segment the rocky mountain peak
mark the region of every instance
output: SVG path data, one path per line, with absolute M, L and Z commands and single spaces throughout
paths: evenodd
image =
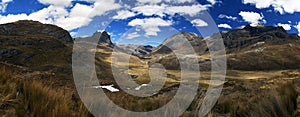
M 97 39 L 99 39 L 99 42 L 97 43 L 104 43 L 109 45 L 112 46 L 113 44 L 111 41 L 110 34 L 109 36 L 108 32 L 104 31 L 97 31 L 93 34 L 92 38 Z
M 201 45 L 206 43 L 202 43 L 200 42 L 204 39 L 203 38 L 198 36 L 197 34 L 188 32 L 180 32 L 176 34 L 175 34 L 169 38 L 168 38 L 160 45 L 154 49 L 152 54 L 162 54 L 171 53 L 173 51 L 178 51 L 185 52 L 189 51 L 190 48 L 187 47 L 191 46 L 195 48 L 193 49 L 201 50 L 201 51 L 203 50 L 202 47 L 205 47 Z M 198 48 L 199 47 L 201 48 Z
M 267 26 L 259 25 L 255 26 L 251 26 L 250 24 L 248 25 L 246 25 L 243 29 L 250 32 L 251 34 L 258 35 L 266 32 L 270 32 L 272 31 L 276 32 L 287 33 L 284 29 L 283 27 L 279 26 L 280 27 Z
M 287 40 L 291 40 L 300 39 L 297 35 L 292 34 L 288 34 L 283 28 L 284 27 L 265 26 L 259 25 L 261 26 L 254 26 L 248 25 L 243 28 L 239 29 L 236 29 L 224 32 L 221 32 L 222 38 L 223 36 L 225 46 L 230 49 L 235 49 L 244 47 L 260 42 L 270 41 L 274 43 L 279 44 L 287 43 Z

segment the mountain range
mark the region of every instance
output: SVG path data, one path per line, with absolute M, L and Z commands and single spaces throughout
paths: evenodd
M 161 63 L 167 71 L 167 83 L 163 88 L 152 100 L 158 99 L 156 97 L 165 98 L 172 97 L 174 90 L 178 87 L 180 82 L 178 77 L 180 68 L 179 58 L 177 58 L 176 53 L 183 54 L 183 58 L 197 58 L 201 71 L 207 73 L 210 69 L 212 59 L 206 41 L 208 39 L 213 39 L 217 34 L 207 37 L 201 37 L 193 33 L 187 32 L 180 32 L 168 38 L 160 45 L 156 47 L 149 45 L 117 44 L 112 43 L 110 36 L 106 31 L 98 31 L 89 37 L 80 37 L 73 39 L 67 31 L 54 25 L 44 24 L 34 21 L 23 20 L 12 23 L 4 24 L 0 25 L 0 62 L 1 66 L 0 73 L 0 78 L 5 73 L 9 73 L 8 77 L 13 77 L 14 81 L 7 83 L 4 80 L 3 87 L 0 85 L 0 98 L 4 98 L 0 103 L 0 115 L 7 116 L 13 114 L 31 116 L 38 116 L 35 112 L 36 110 L 28 99 L 24 82 L 28 80 L 31 82 L 38 82 L 43 86 L 48 86 L 47 91 L 54 92 L 59 91 L 63 92 L 61 97 L 67 97 L 70 104 L 66 104 L 66 110 L 70 110 L 70 116 L 78 116 L 81 109 L 87 111 L 84 109 L 75 107 L 81 104 L 80 99 L 77 95 L 72 76 L 72 52 L 74 43 L 79 40 L 98 40 L 95 59 L 96 70 L 100 85 L 110 85 L 116 88 L 120 88 L 113 79 L 112 68 L 112 55 L 114 51 L 119 62 L 115 64 L 121 66 L 120 76 L 124 74 L 130 75 L 131 79 L 142 85 L 150 81 L 145 77 L 149 77 L 148 70 L 150 66 L 156 63 Z M 256 71 L 264 72 L 269 71 L 276 73 L 280 69 L 279 77 L 297 77 L 300 75 L 293 71 L 300 69 L 300 37 L 295 34 L 288 34 L 282 27 L 264 26 L 261 25 L 255 26 L 248 25 L 242 28 L 220 32 L 224 43 L 226 53 L 228 76 L 232 77 L 236 77 L 241 74 L 248 74 L 240 77 L 245 77 L 251 73 L 256 74 Z M 257 91 L 248 89 L 250 85 L 245 85 L 242 79 L 230 79 L 226 82 L 224 91 L 226 95 L 233 94 L 237 91 L 253 93 Z M 222 101 L 219 102 L 214 110 L 217 114 L 231 113 L 231 111 L 221 109 L 230 105 L 219 105 Z M 198 109 L 199 105 L 195 104 L 190 106 L 189 111 L 185 113 L 188 117 L 193 115 L 191 110 Z M 107 94 L 112 95 L 111 99 L 117 101 L 124 92 L 110 94 L 107 90 Z M 9 97 L 7 93 L 2 91 L 5 84 L 12 89 L 10 94 L 14 96 Z M 266 81 L 255 81 L 257 84 L 250 86 L 262 86 Z M 54 110 L 62 105 L 53 105 L 56 107 L 51 107 L 45 108 L 45 114 L 47 109 Z M 128 64 L 123 58 L 128 55 L 131 56 Z M 133 106 L 124 106 L 132 110 L 139 109 Z M 155 109 L 157 105 L 152 107 L 144 106 L 147 109 Z M 124 66 L 130 66 L 129 70 L 123 69 Z M 49 111 L 48 115 L 53 115 L 54 111 Z M 192 47 L 195 53 L 189 53 Z M 200 98 L 203 94 L 196 95 Z M 142 109 L 137 111 L 146 111 Z M 117 102 L 122 105 L 121 101 Z M 272 75 L 268 74 L 266 77 Z M 195 101 L 197 103 L 200 99 Z M 294 72 L 285 71 L 289 70 Z M 255 89 L 255 87 L 250 88 Z

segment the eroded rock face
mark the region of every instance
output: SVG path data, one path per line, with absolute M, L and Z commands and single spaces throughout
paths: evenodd
M 113 44 L 111 41 L 110 35 L 105 31 L 104 30 L 101 34 L 99 42 L 101 43 L 102 42 L 106 43 L 110 45 L 114 45 Z
M 73 42 L 73 40 L 69 33 L 65 30 L 57 26 L 48 24 L 43 24 L 39 22 L 35 21 L 23 20 L 22 21 L 18 21 L 13 23 L 4 24 L 0 25 L 0 35 L 13 36 L 23 36 L 28 35 L 26 36 L 35 35 L 46 35 L 54 38 L 61 41 L 66 42 Z

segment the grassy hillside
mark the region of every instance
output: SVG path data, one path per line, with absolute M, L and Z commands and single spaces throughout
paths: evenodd
M 76 99 L 76 95 L 73 89 L 66 88 L 56 87 L 50 84 L 46 84 L 42 81 L 36 79 L 33 75 L 31 79 L 23 79 L 19 77 L 11 71 L 18 72 L 17 70 L 9 67 L 0 67 L 0 99 L 1 97 L 0 106 L 0 116 L 12 117 L 14 116 L 21 117 L 29 117 L 33 116 L 44 117 L 68 117 L 75 116 L 73 117 L 80 116 L 88 116 L 89 114 L 85 107 L 81 104 L 80 100 Z

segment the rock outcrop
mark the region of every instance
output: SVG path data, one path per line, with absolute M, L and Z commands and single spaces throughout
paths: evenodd
M 66 42 L 73 42 L 73 40 L 68 31 L 65 30 L 57 26 L 48 24 L 43 24 L 39 22 L 35 21 L 26 20 L 23 20 L 15 22 L 0 25 L 0 35 L 13 36 L 26 36 L 37 35 L 48 36 L 61 41 Z

